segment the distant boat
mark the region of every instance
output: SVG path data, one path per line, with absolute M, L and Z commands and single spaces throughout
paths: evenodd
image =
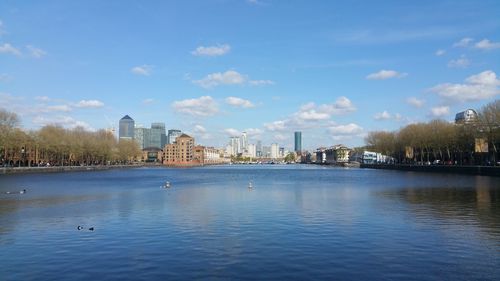
M 3 193 L 5 194 L 24 194 L 26 193 L 26 189 L 24 189 L 20 191 L 7 191 Z
M 248 188 L 251 189 L 253 188 L 253 183 L 250 181 L 248 185 Z

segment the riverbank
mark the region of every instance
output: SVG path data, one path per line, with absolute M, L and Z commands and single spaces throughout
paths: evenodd
M 106 165 L 84 166 L 61 166 L 39 167 L 0 167 L 0 175 L 5 174 L 13 174 L 36 173 L 49 173 L 66 172 L 89 171 L 96 171 L 114 169 L 132 168 L 141 167 L 145 164 L 135 164 L 131 165 Z
M 500 167 L 486 166 L 459 166 L 437 165 L 396 165 L 374 164 L 361 164 L 361 168 L 380 169 L 396 170 L 405 171 L 423 172 L 440 173 L 446 173 L 461 174 L 474 175 L 491 176 L 500 177 Z

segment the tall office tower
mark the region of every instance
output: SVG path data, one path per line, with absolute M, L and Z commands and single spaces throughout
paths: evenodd
M 146 129 L 141 126 L 143 125 L 136 125 L 136 126 L 134 129 L 134 139 L 138 144 L 141 149 L 143 149 L 145 148 L 144 144 L 145 146 L 144 131 Z
M 232 151 L 231 155 L 237 155 L 243 151 L 241 151 L 241 147 L 240 138 L 238 137 L 231 137 L 230 140 L 230 144 L 232 147 Z
M 135 122 L 130 116 L 126 115 L 119 121 L 119 139 L 130 139 L 130 140 L 134 139 L 134 132 Z
M 294 133 L 295 137 L 295 152 L 300 153 L 302 150 L 302 139 L 301 132 L 299 131 L 297 131 Z
M 261 157 L 263 156 L 262 149 L 262 142 L 259 140 L 258 139 L 256 146 L 256 157 Z
M 248 144 L 247 155 L 249 157 L 255 158 L 256 156 L 256 145 L 254 144 Z
M 168 140 L 168 144 L 173 144 L 178 136 L 182 135 L 182 132 L 180 130 L 174 129 L 170 129 L 172 130 L 168 130 L 168 134 L 167 138 Z
M 164 145 L 162 147 L 162 138 L 165 134 L 165 124 L 163 123 L 152 123 L 151 126 L 151 137 L 150 142 L 148 147 L 153 147 L 163 149 Z
M 271 143 L 271 158 L 275 159 L 278 158 L 279 158 L 279 147 L 277 143 L 273 143 L 272 145 Z
M 241 151 L 239 152 L 243 152 L 242 153 L 246 151 L 247 151 L 248 147 L 248 143 L 247 134 L 246 132 L 242 132 L 242 134 L 240 138 L 240 143 Z
M 266 158 L 270 158 L 271 156 L 271 147 L 269 146 L 262 146 L 262 153 L 261 151 L 262 155 L 261 156 Z

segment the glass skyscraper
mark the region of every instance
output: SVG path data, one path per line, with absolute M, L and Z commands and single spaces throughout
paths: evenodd
M 302 146 L 301 133 L 300 131 L 296 131 L 294 135 L 295 135 L 295 146 L 294 148 L 295 152 L 300 153 L 302 150 Z
M 130 139 L 130 140 L 134 139 L 134 132 L 135 122 L 130 116 L 126 115 L 119 121 L 119 139 Z

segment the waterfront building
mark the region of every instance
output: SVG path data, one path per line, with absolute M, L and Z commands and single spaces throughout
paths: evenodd
M 298 154 L 300 154 L 302 150 L 302 135 L 300 131 L 296 131 L 294 134 L 294 138 L 295 142 L 294 141 L 295 146 L 294 147 L 294 151 Z
M 135 122 L 130 116 L 126 115 L 119 121 L 119 139 L 127 139 L 131 140 L 134 139 L 134 132 Z
M 324 147 L 319 147 L 321 148 L 317 148 L 316 153 L 316 157 L 315 163 L 320 164 L 325 164 L 326 162 L 326 154 L 325 152 L 326 148 Z
M 240 153 L 242 152 L 241 149 L 241 143 L 239 137 L 231 137 L 230 140 L 230 144 L 232 148 L 231 156 L 236 156 Z
M 167 144 L 173 144 L 178 136 L 182 135 L 182 134 L 181 130 L 173 129 L 169 129 L 171 130 L 168 130 L 167 140 Z
M 259 139 L 256 144 L 256 157 L 261 157 L 263 156 L 262 149 L 262 143 Z
M 280 147 L 279 150 L 279 156 L 280 158 L 285 157 L 286 153 L 285 149 L 284 147 Z
M 270 155 L 271 153 L 270 157 L 274 159 L 280 158 L 279 157 L 279 147 L 277 143 L 273 143 L 272 145 L 271 143 Z
M 142 149 L 142 161 L 145 162 L 161 162 L 163 157 L 163 152 L 161 149 L 154 147 L 148 147 L 150 148 L 146 148 Z
M 242 132 L 242 134 L 240 138 L 240 149 L 242 150 L 238 151 L 241 153 L 245 153 L 247 151 L 248 147 L 248 141 L 247 134 L 246 132 Z
M 325 162 L 323 163 L 332 164 L 338 164 L 345 163 L 349 162 L 349 153 L 352 150 L 343 145 L 339 144 L 331 147 L 324 150 L 325 154 Z
M 478 120 L 478 116 L 477 112 L 473 109 L 467 109 L 467 110 L 457 113 L 455 117 L 455 123 L 458 124 L 466 124 L 475 122 Z
M 174 142 L 174 143 L 166 145 L 164 151 L 164 159 L 163 163 L 166 165 L 174 165 L 172 166 L 181 165 L 193 165 L 193 157 L 194 139 L 188 135 L 184 134 L 178 136 Z
M 261 157 L 266 158 L 270 158 L 271 156 L 271 147 L 269 146 L 262 146 L 262 152 Z
M 218 164 L 229 163 L 230 159 L 224 157 L 224 153 L 223 149 L 222 151 L 213 147 L 197 146 L 196 145 L 193 149 L 193 162 L 200 165 L 213 165 Z
M 254 144 L 248 144 L 247 153 L 248 157 L 254 158 L 257 157 L 256 152 L 256 145 Z
M 141 149 L 143 149 L 147 147 L 146 139 L 149 138 L 149 129 L 141 127 L 143 126 L 141 125 L 136 125 L 136 126 L 134 129 L 134 139 L 137 143 Z

